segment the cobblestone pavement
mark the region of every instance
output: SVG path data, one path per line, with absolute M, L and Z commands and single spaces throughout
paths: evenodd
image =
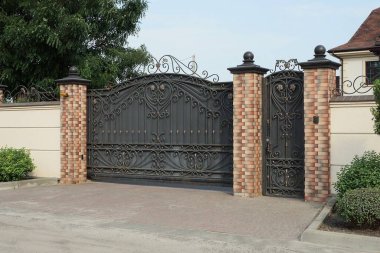
M 345 250 L 298 242 L 299 236 L 320 210 L 321 205 L 306 203 L 300 200 L 269 197 L 261 197 L 253 199 L 234 197 L 225 189 L 212 190 L 103 183 L 88 183 L 77 185 L 63 185 L 0 191 L 0 252 L 145 252 L 315 252 L 350 252 Z

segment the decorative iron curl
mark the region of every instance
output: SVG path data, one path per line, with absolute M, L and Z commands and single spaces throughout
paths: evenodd
M 182 74 L 194 76 L 202 79 L 214 82 L 218 82 L 220 77 L 216 74 L 209 74 L 208 71 L 204 70 L 200 73 L 198 73 L 198 66 L 197 62 L 193 61 L 188 62 L 187 64 L 182 62 L 174 56 L 169 55 L 165 55 L 158 59 L 154 57 L 152 57 L 150 62 L 146 65 L 138 65 L 133 71 L 139 75 L 144 75 L 162 73 L 167 73 Z
M 369 78 L 363 75 L 356 77 L 353 81 L 351 80 L 346 80 L 342 82 L 342 84 L 337 85 L 335 89 L 332 90 L 332 95 L 336 96 L 340 96 L 358 94 L 366 94 L 373 90 L 373 86 L 370 82 Z
M 33 86 L 29 87 L 29 88 L 23 85 L 20 85 L 15 87 L 12 91 L 6 90 L 5 89 L 4 96 L 4 103 L 21 103 L 36 102 L 40 102 L 59 101 L 59 92 L 58 87 L 56 88 L 44 88 L 37 86 Z
M 275 68 L 272 70 L 270 70 L 270 73 L 273 73 L 278 71 L 291 70 L 301 71 L 299 64 L 297 59 L 291 59 L 287 61 L 283 60 L 276 60 Z

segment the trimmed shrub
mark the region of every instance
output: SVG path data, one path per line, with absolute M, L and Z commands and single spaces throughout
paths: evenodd
M 346 221 L 358 226 L 372 226 L 378 224 L 380 221 L 380 188 L 361 188 L 359 189 L 349 190 L 338 200 L 337 205 L 337 211 L 339 215 L 343 217 Z
M 30 152 L 25 149 L 19 149 L 4 147 L 6 148 L 0 148 L 0 182 L 13 181 L 19 180 L 27 177 L 30 172 L 35 168 L 35 166 L 30 156 Z
M 339 198 L 343 196 L 346 191 L 361 188 L 375 187 L 380 188 L 380 153 L 376 153 L 375 151 L 367 151 L 361 156 L 355 156 L 350 165 L 346 165 L 338 174 L 338 179 L 334 186 L 334 187 L 338 193 Z

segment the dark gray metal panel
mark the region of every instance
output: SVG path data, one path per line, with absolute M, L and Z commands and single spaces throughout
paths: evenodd
M 264 130 L 263 143 L 265 144 L 264 157 L 264 180 L 263 185 L 265 195 L 272 195 L 298 197 L 303 197 L 304 193 L 304 129 L 303 72 L 291 70 L 281 70 L 281 71 L 273 73 L 265 78 L 265 83 L 263 92 L 264 100 L 264 109 L 263 126 Z
M 232 83 L 214 83 L 192 76 L 176 74 L 153 74 L 131 80 L 110 90 L 91 90 L 88 95 L 88 155 L 88 174 L 90 178 L 103 177 L 119 177 L 208 182 L 227 184 L 232 184 Z

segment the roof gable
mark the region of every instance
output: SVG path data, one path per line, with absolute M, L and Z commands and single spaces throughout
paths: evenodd
M 344 44 L 334 48 L 327 51 L 331 53 L 349 51 L 367 50 L 375 46 L 375 42 L 380 43 L 380 7 L 372 11 L 365 21 L 364 21 L 356 32 L 348 42 Z

